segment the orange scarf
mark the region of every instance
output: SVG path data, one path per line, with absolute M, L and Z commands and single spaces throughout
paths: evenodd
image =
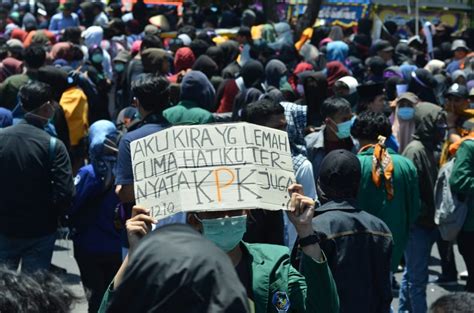
M 454 156 L 462 143 L 467 140 L 474 140 L 474 130 L 469 133 L 469 134 L 465 136 L 460 140 L 454 143 L 449 146 L 449 152 L 450 156 Z
M 387 199 L 392 200 L 394 196 L 393 178 L 393 174 L 394 168 L 393 161 L 386 148 L 385 143 L 386 138 L 382 136 L 378 137 L 379 142 L 374 145 L 367 145 L 363 147 L 360 151 L 362 152 L 374 146 L 373 158 L 372 163 L 372 180 L 376 187 L 380 188 L 382 181 L 383 176 L 385 184 L 385 189 L 387 193 Z

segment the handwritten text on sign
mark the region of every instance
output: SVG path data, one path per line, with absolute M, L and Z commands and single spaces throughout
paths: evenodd
M 272 210 L 286 209 L 289 199 L 287 187 L 295 181 L 288 138 L 286 132 L 246 123 L 182 126 L 173 127 L 131 142 L 131 154 L 133 166 L 136 203 L 152 210 L 154 216 L 160 218 L 182 211 L 211 211 L 260 208 Z

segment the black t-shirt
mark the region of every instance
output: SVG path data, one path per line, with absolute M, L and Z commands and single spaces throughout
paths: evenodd
M 242 249 L 243 252 L 242 257 L 240 261 L 235 268 L 238 276 L 241 282 L 246 290 L 248 298 L 254 301 L 252 281 L 251 260 L 250 256 L 246 250 Z

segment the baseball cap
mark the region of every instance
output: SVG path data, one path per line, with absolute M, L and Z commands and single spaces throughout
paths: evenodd
M 350 151 L 343 149 L 338 149 L 328 153 L 321 163 L 319 177 L 319 185 L 322 191 L 326 193 L 338 193 L 352 191 L 359 182 L 361 177 L 361 167 L 359 159 Z
M 410 92 L 404 92 L 406 93 L 401 94 L 399 98 L 398 97 L 398 101 L 403 100 L 409 101 L 410 103 L 415 104 L 419 102 L 419 99 L 414 93 Z
M 467 98 L 469 94 L 467 88 L 464 86 L 456 83 L 452 85 L 451 85 L 447 91 L 445 93 L 445 97 L 453 96 L 456 97 L 463 98 Z

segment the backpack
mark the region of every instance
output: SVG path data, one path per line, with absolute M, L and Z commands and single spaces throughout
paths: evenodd
M 435 199 L 435 222 L 438 226 L 441 235 L 444 240 L 449 241 L 456 239 L 457 235 L 464 225 L 468 210 L 467 201 L 461 201 L 456 194 L 452 192 L 449 181 L 454 166 L 455 158 L 453 158 L 445 164 L 443 166 L 439 171 L 434 191 Z

